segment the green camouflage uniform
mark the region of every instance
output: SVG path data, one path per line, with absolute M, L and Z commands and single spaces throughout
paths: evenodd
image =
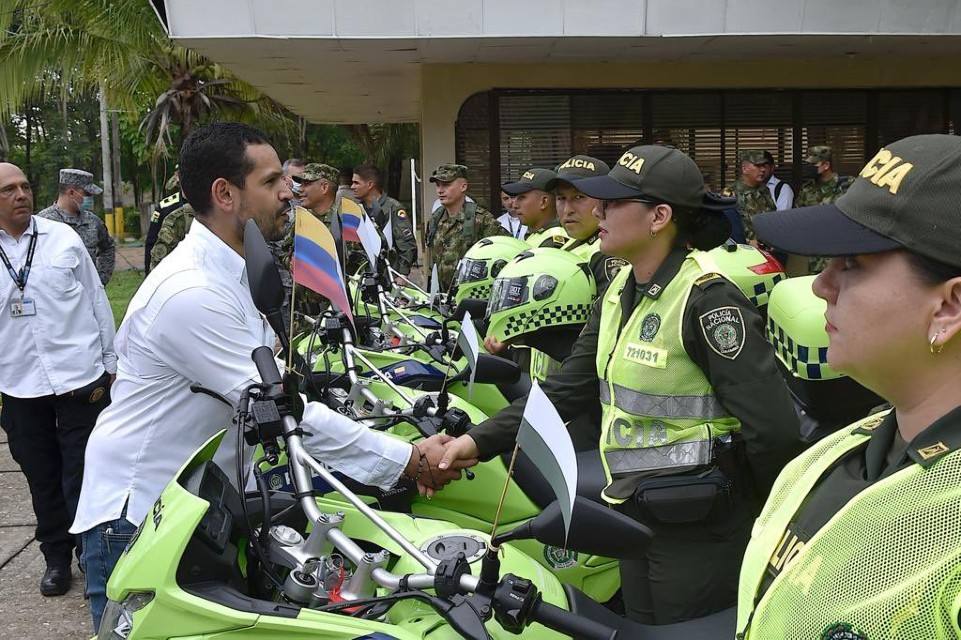
M 81 238 L 87 250 L 95 264 L 102 284 L 106 285 L 112 276 L 115 266 L 116 242 L 108 233 L 105 223 L 96 214 L 82 209 L 78 215 L 71 214 L 55 204 L 35 214 L 40 217 L 64 223 L 71 227 Z
M 847 190 L 851 182 L 849 177 L 835 174 L 827 181 L 811 180 L 804 183 L 795 198 L 794 205 L 797 208 L 833 203 Z M 832 151 L 830 147 L 824 145 L 811 147 L 805 160 L 809 163 L 813 164 L 820 161 L 827 161 L 832 162 Z M 829 259 L 825 257 L 817 257 L 811 259 L 809 267 L 811 273 L 818 273 L 823 270 Z
M 183 206 L 173 211 L 166 216 L 158 233 L 157 240 L 151 251 L 151 258 L 150 269 L 153 270 L 161 260 L 167 256 L 185 237 L 194 219 L 195 212 L 190 204 L 185 201 Z
M 761 184 L 756 187 L 750 188 L 739 179 L 735 183 L 733 189 L 725 188 L 721 195 L 737 197 L 738 209 L 743 223 L 746 237 L 748 241 L 756 239 L 752 218 L 757 214 L 776 210 L 776 205 L 766 184 Z
M 383 234 L 389 215 L 393 243 L 393 247 L 389 254 L 389 259 L 392 267 L 400 274 L 408 275 L 417 258 L 417 247 L 410 217 L 401 203 L 385 194 L 381 194 L 366 211 Z
M 447 292 L 455 276 L 457 264 L 470 247 L 480 239 L 491 236 L 508 235 L 508 232 L 487 209 L 475 203 L 465 201 L 459 214 L 451 215 L 442 205 L 433 211 L 429 221 L 425 243 L 429 256 L 424 266 L 427 273 L 433 264 L 437 264 L 441 290 Z M 459 178 L 467 179 L 467 167 L 456 164 L 445 164 L 439 166 L 431 175 L 430 182 L 451 182 Z

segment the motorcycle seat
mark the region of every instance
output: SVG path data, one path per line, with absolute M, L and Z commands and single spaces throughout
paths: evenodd
M 527 496 L 541 509 L 545 508 L 557 499 L 552 489 L 538 469 L 524 452 L 520 451 L 514 467 L 514 479 Z M 601 497 L 601 492 L 606 485 L 606 478 L 597 449 L 577 452 L 578 478 L 577 494 L 599 503 L 606 504 Z M 510 463 L 508 457 L 504 464 Z
M 618 615 L 569 584 L 563 584 L 567 596 L 571 612 L 610 627 L 618 632 L 617 638 L 637 640 L 676 640 L 680 638 L 687 640 L 729 640 L 735 637 L 736 629 L 736 607 L 732 607 L 710 615 L 678 623 L 665 625 L 649 625 L 638 623 Z

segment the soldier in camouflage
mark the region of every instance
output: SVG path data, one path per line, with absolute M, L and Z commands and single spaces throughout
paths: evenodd
M 115 267 L 116 249 L 116 242 L 110 235 L 103 221 L 88 209 L 84 207 L 84 199 L 102 193 L 102 189 L 94 183 L 93 175 L 86 171 L 75 169 L 61 169 L 59 173 L 58 197 L 55 204 L 39 212 L 37 216 L 64 223 L 70 226 L 78 233 L 95 264 L 102 284 L 106 285 L 112 276 Z
M 330 165 L 318 163 L 310 163 L 305 166 L 299 181 L 300 206 L 306 209 L 326 226 L 330 225 L 331 218 L 337 214 L 336 193 L 339 171 Z M 315 317 L 329 306 L 327 299 L 305 287 L 299 287 L 294 298 L 295 312 Z M 281 266 L 290 275 L 294 241 L 294 229 L 292 224 L 280 245 Z
M 165 191 L 168 195 L 163 198 L 151 216 L 144 244 L 144 262 L 145 274 L 149 274 L 151 263 L 151 252 L 157 240 L 160 229 L 167 216 L 181 207 L 186 202 L 186 198 L 180 189 L 179 172 L 179 164 L 165 184 Z
M 467 202 L 467 167 L 456 164 L 439 165 L 428 180 L 435 184 L 440 205 L 431 215 L 425 240 L 428 256 L 425 271 L 433 264 L 437 264 L 442 292 L 448 290 L 454 278 L 457 264 L 469 248 L 481 238 L 508 234 L 506 230 L 487 209 L 473 202 Z
M 154 245 L 151 250 L 150 270 L 154 269 L 185 237 L 194 219 L 195 212 L 189 203 L 184 198 L 178 207 L 168 213 L 163 220 Z
M 400 274 L 407 276 L 417 258 L 417 246 L 410 217 L 401 203 L 382 192 L 381 173 L 375 166 L 368 164 L 355 167 L 352 179 L 351 186 L 355 199 L 364 204 L 365 209 L 380 231 L 386 235 L 386 229 L 389 220 L 393 247 L 389 254 L 390 265 Z M 397 284 L 403 284 L 403 279 L 397 278 Z
M 728 187 L 722 191 L 722 195 L 737 197 L 738 208 L 744 227 L 746 238 L 751 244 L 757 244 L 752 219 L 755 214 L 776 210 L 777 206 L 766 184 L 767 174 L 764 166 L 767 161 L 763 150 L 743 150 L 739 157 L 739 174 L 733 188 Z
M 815 167 L 817 177 L 804 183 L 795 199 L 794 204 L 796 208 L 834 203 L 847 189 L 851 181 L 849 177 L 839 175 L 833 171 L 833 155 L 831 147 L 821 145 L 811 147 L 808 151 L 805 161 Z M 809 265 L 809 273 L 819 273 L 827 264 L 829 258 L 811 258 Z

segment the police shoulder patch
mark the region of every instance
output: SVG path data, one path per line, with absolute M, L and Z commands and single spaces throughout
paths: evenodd
M 405 210 L 401 209 L 397 211 L 397 216 L 402 219 L 406 219 L 407 218 L 407 214 Z
M 723 281 L 723 277 L 717 273 L 708 273 L 699 277 L 694 284 L 701 288 L 706 288 L 714 284 L 717 284 Z
M 406 237 L 411 237 L 413 234 L 412 229 L 408 228 L 404 228 L 402 232 L 405 236 Z
M 719 355 L 733 361 L 740 353 L 744 345 L 746 335 L 742 313 L 738 307 L 732 306 L 726 306 L 717 308 L 700 316 L 699 320 L 705 340 L 710 348 Z
M 615 278 L 622 268 L 628 265 L 627 261 L 623 259 L 613 257 L 609 257 L 605 259 L 604 268 L 608 281 L 612 281 Z

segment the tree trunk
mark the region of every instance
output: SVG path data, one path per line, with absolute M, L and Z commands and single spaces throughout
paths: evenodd
M 110 148 L 110 133 L 108 125 L 108 107 L 104 91 L 103 83 L 99 92 L 100 116 L 101 155 L 103 175 L 103 196 L 104 212 L 112 211 L 114 206 L 113 193 L 113 185 L 112 168 Z
M 0 161 L 5 162 L 9 161 L 9 143 L 4 124 L 1 120 L 0 123 Z

